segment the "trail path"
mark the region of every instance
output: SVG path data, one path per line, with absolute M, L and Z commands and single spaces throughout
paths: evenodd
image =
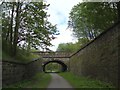
M 48 89 L 51 88 L 71 88 L 71 90 L 73 90 L 71 85 L 62 77 L 55 73 L 51 73 L 50 75 L 52 76 L 52 79 L 48 87 Z

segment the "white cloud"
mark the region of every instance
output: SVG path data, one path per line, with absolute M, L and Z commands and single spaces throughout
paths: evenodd
M 50 42 L 55 46 L 51 47 L 50 48 L 50 49 L 55 51 L 57 48 L 57 47 L 60 43 L 75 42 L 75 39 L 71 36 L 72 32 L 70 30 L 66 30 L 67 26 L 67 25 L 69 14 L 73 6 L 77 4 L 81 1 L 83 0 L 47 0 L 47 3 L 51 5 L 48 7 L 48 11 L 47 11 L 50 16 L 48 19 L 51 23 L 55 25 L 56 23 L 57 25 L 57 27 L 60 33 L 60 35 L 58 35 L 56 39 Z

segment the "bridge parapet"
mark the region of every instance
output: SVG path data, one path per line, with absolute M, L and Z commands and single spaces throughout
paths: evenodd
M 53 52 L 44 52 L 38 51 L 40 52 L 32 52 L 39 55 L 43 57 L 44 58 L 70 58 L 70 56 L 74 53 L 68 52 L 63 52 L 59 51 Z

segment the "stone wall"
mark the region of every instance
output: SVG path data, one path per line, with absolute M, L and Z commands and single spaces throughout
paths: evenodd
M 2 83 L 3 87 L 10 84 L 24 79 L 23 77 L 25 73 L 25 65 L 24 64 L 11 62 L 4 61 L 3 63 L 2 61 Z
M 38 72 L 42 72 L 42 59 L 38 59 L 40 60 L 36 60 L 27 64 L 25 67 L 25 73 L 26 71 L 25 78 L 26 78 L 30 79 L 28 78 L 33 76 Z
M 6 60 L 2 61 L 2 86 L 5 87 L 7 85 L 20 81 L 25 79 L 29 79 L 37 73 L 37 72 L 41 72 L 42 69 L 41 65 L 42 67 L 41 63 L 41 59 L 40 59 L 27 63 L 18 63 L 18 62 L 4 61 Z
M 88 76 L 92 78 L 101 80 L 107 82 L 108 82 L 116 86 L 116 87 L 120 86 L 118 84 L 118 65 L 119 67 L 118 58 L 118 51 L 120 47 L 118 43 L 119 41 L 120 43 L 120 39 L 117 38 L 120 36 L 120 23 L 117 23 L 110 28 L 97 37 L 97 38 L 82 48 L 74 54 L 71 56 L 70 61 L 70 68 L 71 72 L 75 73 L 75 74 L 84 76 Z

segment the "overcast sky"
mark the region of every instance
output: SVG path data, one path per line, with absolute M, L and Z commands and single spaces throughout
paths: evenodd
M 69 30 L 67 29 L 66 31 L 68 21 L 69 19 L 69 14 L 73 6 L 79 3 L 81 0 L 46 0 L 48 4 L 50 4 L 50 6 L 49 6 L 47 11 L 48 13 L 49 15 L 50 13 L 50 17 L 48 18 L 50 22 L 54 25 L 57 24 L 57 29 L 59 30 L 60 34 L 61 35 L 58 35 L 56 39 L 50 42 L 55 46 L 51 47 L 50 48 L 50 49 L 55 51 L 60 43 L 63 43 L 74 42 L 77 40 L 71 36 L 72 32 Z

